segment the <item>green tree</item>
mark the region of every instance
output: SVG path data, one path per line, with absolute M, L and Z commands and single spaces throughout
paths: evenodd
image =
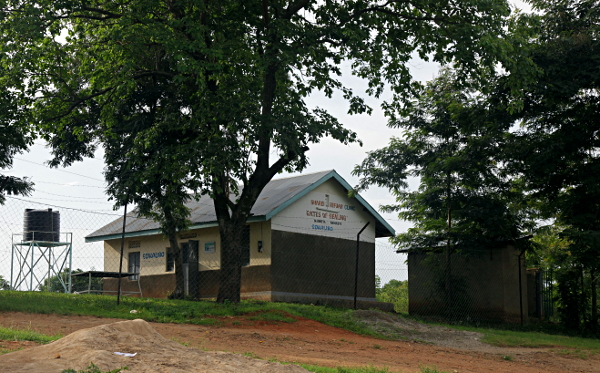
M 371 108 L 340 80 L 342 64 L 349 60 L 353 74 L 368 81 L 367 94 L 379 97 L 386 85 L 392 89 L 394 100 L 384 106 L 390 116 L 414 89 L 406 62 L 415 54 L 441 62 L 455 61 L 467 71 L 481 64 L 492 66 L 509 7 L 505 0 L 469 0 L 458 3 L 418 0 L 412 2 L 351 0 L 325 1 L 304 0 L 218 1 L 211 0 L 147 1 L 3 1 L 0 27 L 5 64 L 17 79 L 3 84 L 2 88 L 16 90 L 26 98 L 21 107 L 43 128 L 55 151 L 56 163 L 68 164 L 91 154 L 98 142 L 116 157 L 107 159 L 108 175 L 120 174 L 117 181 L 110 180 L 110 192 L 120 205 L 126 200 L 147 200 L 147 206 L 160 205 L 156 187 L 145 189 L 151 178 L 195 180 L 188 190 L 213 197 L 222 243 L 219 300 L 239 301 L 241 273 L 242 232 L 256 198 L 273 176 L 282 171 L 300 171 L 306 167 L 309 146 L 327 135 L 345 144 L 358 139 L 324 109 L 306 107 L 305 98 L 318 89 L 330 97 L 338 90 L 348 102 L 350 114 L 370 112 Z M 163 212 L 163 230 L 185 226 L 184 214 Z M 148 172 L 126 173 L 128 162 L 154 159 L 160 153 L 160 164 L 148 163 Z M 178 197 L 167 196 L 172 190 L 166 183 L 159 186 L 171 207 L 181 203 L 180 189 L 185 183 L 174 182 Z M 106 140 L 131 137 L 128 147 L 113 152 L 115 145 Z M 163 143 L 167 137 L 176 137 L 176 145 Z M 142 184 L 145 191 L 130 188 Z M 27 80 L 27 88 L 17 85 Z
M 39 285 L 38 290 L 42 291 L 57 292 L 65 292 L 66 288 L 68 291 L 68 284 L 70 272 L 70 268 L 66 268 L 58 274 L 44 279 L 43 283 Z M 88 290 L 90 284 L 89 282 L 89 278 L 84 276 L 73 276 L 71 282 L 71 292 L 79 292 Z M 92 278 L 91 283 L 91 290 L 102 290 L 103 282 L 101 278 Z M 76 269 L 71 272 L 71 274 L 83 273 L 82 269 Z
M 17 121 L 20 109 L 18 104 L 20 97 L 16 92 L 6 91 L 0 97 L 0 170 L 3 170 L 12 168 L 14 156 L 23 152 L 32 144 L 34 137 L 30 123 L 22 122 Z M 33 189 L 33 183 L 26 178 L 20 178 L 3 174 L 0 174 L 0 205 L 4 204 L 7 195 L 21 195 L 26 196 L 30 194 Z M 0 80 L 5 72 L 2 66 L 2 55 L 0 55 Z
M 2 275 L 0 275 L 0 290 L 10 290 L 10 282 L 4 279 Z
M 502 163 L 497 159 L 504 146 L 505 134 L 513 120 L 506 110 L 495 110 L 495 103 L 468 87 L 452 70 L 444 69 L 440 76 L 429 83 L 407 113 L 407 117 L 390 123 L 392 127 L 402 128 L 403 138 L 393 138 L 387 147 L 369 153 L 363 163 L 355 167 L 354 174 L 361 176 L 359 190 L 374 185 L 390 188 L 398 203 L 381 207 L 386 212 L 398 212 L 401 219 L 413 222 L 415 226 L 391 239 L 400 248 L 410 250 L 439 249 L 445 251 L 445 266 L 437 271 L 446 303 L 449 307 L 455 304 L 458 288 L 452 285 L 459 282 L 452 273 L 452 254 L 473 255 L 497 241 L 515 241 L 522 233 L 528 220 L 522 206 L 522 196 L 512 179 L 503 174 Z M 418 190 L 409 190 L 406 178 L 411 177 L 420 178 Z
M 523 17 L 535 36 L 527 48 L 529 56 L 541 72 L 533 84 L 526 86 L 523 102 L 523 111 L 519 112 L 520 127 L 511 133 L 510 172 L 522 178 L 524 187 L 538 202 L 543 217 L 556 220 L 561 228 L 561 235 L 569 244 L 568 249 L 557 255 L 558 276 L 564 280 L 559 283 L 563 322 L 569 325 L 598 325 L 598 273 L 600 269 L 600 214 L 600 160 L 599 156 L 600 126 L 597 117 L 600 107 L 598 92 L 600 85 L 600 71 L 597 64 L 600 59 L 600 8 L 596 1 L 554 0 L 550 1 L 531 1 L 539 15 Z
M 385 302 L 394 304 L 394 311 L 399 312 L 408 313 L 408 280 L 403 281 L 392 279 L 382 287 L 378 287 L 376 290 L 376 299 L 381 302 Z
M 381 207 L 388 212 L 398 211 L 400 218 L 416 223 L 414 227 L 392 239 L 399 247 L 410 250 L 443 246 L 448 250 L 486 247 L 489 243 L 500 240 L 513 240 L 520 236 L 526 217 L 516 203 L 521 202 L 521 195 L 511 179 L 504 175 L 498 156 L 504 146 L 505 131 L 511 126 L 511 116 L 504 111 L 488 110 L 490 103 L 483 97 L 463 86 L 453 71 L 446 69 L 422 91 L 406 118 L 391 122 L 390 126 L 403 129 L 403 138 L 393 138 L 387 147 L 371 152 L 361 165 L 355 167 L 354 174 L 363 177 L 357 189 L 365 189 L 371 184 L 389 188 L 396 197 L 398 203 Z M 407 181 L 409 177 L 419 177 L 420 185 L 417 191 L 409 191 Z

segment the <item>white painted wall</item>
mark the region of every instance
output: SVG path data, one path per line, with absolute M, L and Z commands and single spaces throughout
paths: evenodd
M 375 242 L 375 218 L 370 215 L 356 199 L 349 198 L 345 189 L 335 179 L 331 179 L 316 188 L 282 211 L 271 219 L 271 229 L 274 230 L 355 240 L 359 231 L 369 222 L 369 226 L 363 231 L 360 237 L 360 241 Z

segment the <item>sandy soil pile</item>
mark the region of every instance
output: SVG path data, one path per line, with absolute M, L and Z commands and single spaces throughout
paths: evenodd
M 280 364 L 229 353 L 217 352 L 208 352 L 186 347 L 174 341 L 164 338 L 153 329 L 145 320 L 138 320 L 118 322 L 77 331 L 50 344 L 6 354 L 0 360 L 0 372 L 60 372 L 65 369 L 83 370 L 92 362 L 104 371 L 128 366 L 130 372 L 167 372 L 171 373 L 196 372 L 263 372 L 268 373 L 285 372 L 294 373 L 307 371 L 297 366 Z M 136 353 L 134 357 L 119 356 L 113 352 Z

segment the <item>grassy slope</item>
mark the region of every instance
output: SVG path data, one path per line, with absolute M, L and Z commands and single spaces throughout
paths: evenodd
M 20 330 L 12 328 L 8 328 L 0 327 L 0 340 L 9 341 L 33 341 L 42 344 L 48 343 L 58 339 L 62 336 L 60 335 L 50 336 L 43 334 L 30 330 Z
M 193 301 L 154 299 L 143 299 L 127 297 L 122 298 L 121 304 L 117 306 L 115 297 L 109 296 L 63 294 L 56 293 L 0 291 L 0 311 L 15 311 L 35 313 L 48 313 L 68 315 L 86 315 L 126 319 L 142 318 L 148 321 L 198 324 L 202 325 L 218 325 L 219 321 L 211 317 L 248 315 L 248 319 L 257 319 L 289 322 L 293 321 L 282 312 L 315 320 L 331 326 L 339 327 L 361 334 L 381 338 L 386 337 L 355 321 L 350 310 L 320 306 L 252 301 L 245 301 L 238 304 L 219 304 L 208 301 Z M 538 332 L 517 331 L 451 326 L 458 329 L 476 331 L 484 334 L 484 342 L 497 346 L 546 347 L 566 348 L 593 353 L 600 353 L 600 340 L 547 334 Z M 129 313 L 135 309 L 138 313 Z
M 315 320 L 331 326 L 343 328 L 361 334 L 381 338 L 386 337 L 353 320 L 351 310 L 320 306 L 252 301 L 244 301 L 239 304 L 220 304 L 209 301 L 196 301 L 153 299 L 144 299 L 128 297 L 122 297 L 120 306 L 116 306 L 116 297 L 110 296 L 63 294 L 57 293 L 0 291 L 0 312 L 14 311 L 45 314 L 80 315 L 86 315 L 111 318 L 132 319 L 141 318 L 148 321 L 159 322 L 185 323 L 203 325 L 216 325 L 219 321 L 210 317 L 239 316 L 249 314 L 248 319 L 270 320 L 284 322 L 293 322 L 294 320 L 277 312 L 285 312 L 290 314 Z M 135 309 L 137 313 L 130 313 Z

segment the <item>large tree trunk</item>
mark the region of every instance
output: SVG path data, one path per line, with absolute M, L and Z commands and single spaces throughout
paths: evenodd
M 181 252 L 180 246 L 177 239 L 177 230 L 176 225 L 167 223 L 162 229 L 169 241 L 175 265 L 175 269 L 176 285 L 174 290 L 169 296 L 170 299 L 182 299 L 185 297 L 184 288 L 184 282 L 183 259 Z M 166 222 L 174 222 L 173 213 L 167 208 L 163 208 L 163 212 L 165 217 Z
M 169 296 L 170 299 L 182 299 L 185 297 L 184 288 L 184 280 L 183 259 L 179 243 L 178 242 L 176 233 L 170 233 L 168 237 L 175 265 L 175 288 Z
M 240 301 L 241 280 L 242 256 L 242 250 L 244 250 L 244 240 L 243 240 L 245 225 L 245 221 L 236 221 L 230 220 L 221 225 L 220 223 L 219 228 L 221 239 L 221 255 L 220 278 L 220 284 L 217 301 L 221 303 L 227 301 L 237 303 Z

